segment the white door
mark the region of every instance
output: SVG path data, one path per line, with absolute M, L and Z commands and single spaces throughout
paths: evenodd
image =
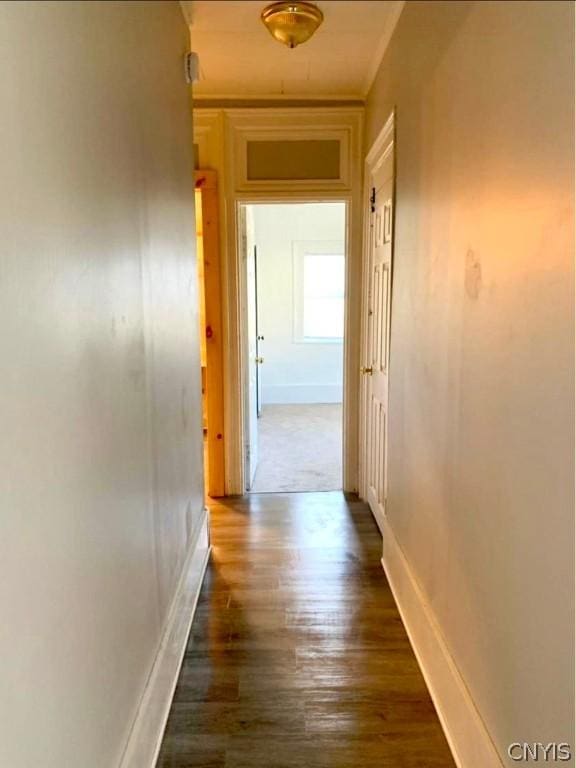
M 372 175 L 372 206 L 370 236 L 368 284 L 368 311 L 367 340 L 363 373 L 366 378 L 365 415 L 365 448 L 367 500 L 377 520 L 382 520 L 385 508 L 387 477 L 387 425 L 388 410 L 389 356 L 393 222 L 393 143 Z
M 258 367 L 259 363 L 258 352 L 257 326 L 256 261 L 252 214 L 251 210 L 248 206 L 245 210 L 244 225 L 245 237 L 243 241 L 245 252 L 246 297 L 246 338 L 247 392 L 245 435 L 246 435 L 245 460 L 246 489 L 250 490 L 253 484 L 258 461 Z

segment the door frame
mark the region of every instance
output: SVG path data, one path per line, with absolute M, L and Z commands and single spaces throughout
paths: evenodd
M 248 357 L 250 340 L 249 331 L 250 322 L 249 317 L 250 308 L 249 293 L 249 283 L 247 279 L 247 264 L 242 263 L 245 254 L 246 261 L 254 255 L 255 244 L 252 237 L 248 237 L 250 216 L 248 212 L 243 210 L 243 204 L 238 204 L 237 211 L 238 241 L 240 245 L 238 252 L 239 291 L 240 321 L 239 329 L 240 351 L 242 366 L 240 381 L 243 411 L 241 423 L 242 435 L 242 459 L 244 491 L 249 492 L 253 479 L 250 474 L 252 454 L 249 458 L 248 451 L 250 447 L 250 382 L 251 366 L 256 363 Z M 251 222 L 250 229 L 253 237 L 253 222 Z M 256 271 L 256 264 L 254 260 L 254 268 Z M 254 289 L 256 294 L 256 283 Z M 255 294 L 255 302 L 257 298 Z
M 246 488 L 245 468 L 246 464 L 246 404 L 248 400 L 248 361 L 246 356 L 247 344 L 247 317 L 245 311 L 247 303 L 247 288 L 245 271 L 241 262 L 244 247 L 241 242 L 242 234 L 242 218 L 239 211 L 242 206 L 264 204 L 295 204 L 340 202 L 345 204 L 345 326 L 343 344 L 343 403 L 342 426 L 342 470 L 344 490 L 357 490 L 346 488 L 346 478 L 351 476 L 357 465 L 358 457 L 358 447 L 356 441 L 351 440 L 347 427 L 350 420 L 358 417 L 358 409 L 355 405 L 355 383 L 347 373 L 352 359 L 353 352 L 349 334 L 354 318 L 354 307 L 351 302 L 350 289 L 350 281 L 353 270 L 351 224 L 353 196 L 349 194 L 327 193 L 314 193 L 308 194 L 298 191 L 284 194 L 239 194 L 234 196 L 234 228 L 236 232 L 236 264 L 238 277 L 239 315 L 239 364 L 241 373 L 240 378 L 239 404 L 241 408 L 239 422 L 242 463 L 242 487 Z
M 350 405 L 347 409 L 344 434 L 347 447 L 343 470 L 344 491 L 358 491 L 358 417 L 360 346 L 360 323 L 363 204 L 362 200 L 363 138 L 364 106 L 258 107 L 240 108 L 196 108 L 194 116 L 194 134 L 199 166 L 217 169 L 219 176 L 222 257 L 222 287 L 224 347 L 224 392 L 226 495 L 244 494 L 243 461 L 243 418 L 239 288 L 237 207 L 238 201 L 256 202 L 334 200 L 350 200 L 348 230 L 349 253 L 347 277 L 348 295 L 344 381 Z M 337 139 L 341 144 L 341 165 L 339 179 L 327 179 L 251 181 L 246 174 L 246 154 L 248 142 L 255 140 L 316 139 Z
M 393 216 L 395 220 L 396 204 L 396 155 L 395 140 L 396 108 L 393 108 L 382 129 L 367 153 L 364 161 L 363 210 L 362 286 L 361 311 L 361 358 L 363 366 L 369 358 L 369 335 L 368 328 L 369 306 L 369 288 L 371 249 L 371 194 L 373 174 L 392 150 L 394 171 L 393 184 Z M 359 405 L 359 463 L 358 467 L 359 487 L 359 494 L 363 499 L 367 499 L 368 487 L 367 446 L 368 433 L 367 422 L 369 412 L 368 408 L 369 378 L 361 375 Z M 392 221 L 392 248 L 390 302 L 392 307 L 393 289 L 395 238 L 395 221 Z M 385 473 L 387 477 L 387 451 L 385 461 Z M 388 347 L 388 357 L 390 360 L 390 337 Z M 377 519 L 378 526 L 382 529 L 382 521 Z M 388 429 L 388 418 L 386 418 L 386 429 Z M 388 446 L 388 437 L 385 442 Z
M 194 172 L 195 189 L 201 194 L 204 274 L 205 329 L 199 329 L 201 333 L 206 333 L 206 383 L 208 472 L 205 478 L 206 492 L 210 497 L 222 497 L 225 493 L 225 445 L 223 367 L 223 332 L 221 270 L 221 257 L 219 237 L 219 200 L 217 172 L 211 169 L 199 169 Z

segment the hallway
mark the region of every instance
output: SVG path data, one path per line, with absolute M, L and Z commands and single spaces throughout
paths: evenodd
M 0 377 L 0 610 L 0 768 L 508 768 L 527 763 L 576 765 L 575 647 L 575 134 L 575 0 L 259 0 L 0 0 L 0 335 L 4 376 Z
M 190 636 L 157 768 L 424 768 L 452 768 L 453 760 L 380 564 L 382 539 L 367 505 L 337 492 L 312 494 L 254 495 L 215 503 L 211 508 L 212 554 Z

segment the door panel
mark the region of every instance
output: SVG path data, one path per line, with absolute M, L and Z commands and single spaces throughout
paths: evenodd
M 388 375 L 392 252 L 393 200 L 393 154 L 391 145 L 385 158 L 373 175 L 374 191 L 369 254 L 367 348 L 370 358 L 365 362 L 363 370 L 367 380 L 365 391 L 366 410 L 365 414 L 367 499 L 376 518 L 381 520 L 384 514 L 387 490 L 387 474 L 386 469 L 387 455 Z

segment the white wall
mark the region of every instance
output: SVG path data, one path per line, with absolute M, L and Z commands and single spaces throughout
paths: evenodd
M 263 403 L 321 403 L 342 401 L 343 373 L 343 343 L 315 343 L 296 341 L 294 331 L 294 242 L 338 241 L 343 254 L 345 235 L 345 203 L 325 203 L 320 204 L 263 204 L 253 206 L 255 235 L 258 252 L 258 280 L 259 332 L 265 337 L 259 348 L 265 362 L 261 368 Z
M 118 765 L 158 644 L 183 561 L 202 509 L 202 466 L 189 89 L 183 82 L 182 55 L 188 47 L 188 33 L 177 2 L 5 2 L 0 4 L 0 307 L 2 374 L 0 378 L 0 482 L 2 506 L 0 517 L 1 606 L 0 765 L 12 768 L 111 768 Z
M 367 100 L 367 147 L 371 144 L 394 105 L 397 110 L 397 196 L 391 357 L 388 519 L 434 613 L 445 639 L 506 766 L 517 764 L 506 757 L 507 745 L 515 741 L 574 741 L 573 681 L 574 635 L 573 194 L 574 4 L 561 2 L 409 2 L 406 6 Z

